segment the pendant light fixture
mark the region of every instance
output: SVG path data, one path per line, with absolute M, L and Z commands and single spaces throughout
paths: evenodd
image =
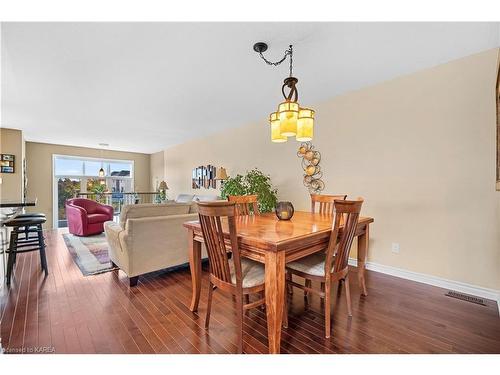
M 301 108 L 298 102 L 298 91 L 296 86 L 298 82 L 297 78 L 293 77 L 293 46 L 290 45 L 282 59 L 276 62 L 272 62 L 266 59 L 263 54 L 268 48 L 267 44 L 263 42 L 255 43 L 253 48 L 268 65 L 277 66 L 284 62 L 288 57 L 290 61 L 289 68 L 289 77 L 285 78 L 282 88 L 282 93 L 285 100 L 279 104 L 276 112 L 272 112 L 269 117 L 269 121 L 271 129 L 271 141 L 277 143 L 282 143 L 287 141 L 288 137 L 296 137 L 296 141 L 304 142 L 311 141 L 313 137 L 314 119 L 314 110 L 307 108 Z M 289 89 L 288 95 L 284 90 Z
M 101 167 L 98 172 L 98 176 L 101 178 L 105 177 L 105 171 L 103 167 L 103 149 L 101 148 L 109 146 L 109 144 L 105 143 L 99 143 L 100 148 L 101 147 L 100 153 L 101 163 Z

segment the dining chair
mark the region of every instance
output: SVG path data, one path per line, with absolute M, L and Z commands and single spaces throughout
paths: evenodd
M 334 200 L 345 200 L 347 197 L 347 195 L 329 195 L 311 194 L 311 212 L 316 214 L 316 206 L 318 202 L 319 208 L 318 213 L 323 214 L 333 214 L 334 204 Z
M 206 330 L 209 326 L 213 291 L 217 288 L 221 291 L 232 295 L 236 302 L 238 330 L 238 354 L 243 352 L 243 311 L 261 306 L 265 303 L 264 294 L 265 281 L 264 266 L 257 262 L 241 257 L 237 241 L 236 220 L 236 206 L 235 202 L 218 201 L 214 202 L 198 202 L 200 222 L 209 260 L 210 281 L 208 295 L 208 302 L 205 323 Z M 251 303 L 242 301 L 244 297 L 251 294 L 259 294 L 259 299 Z M 228 246 L 232 252 L 232 258 L 228 257 Z M 224 228 L 229 231 L 229 236 L 224 235 Z
M 245 215 L 250 215 L 252 211 L 254 215 L 259 215 L 258 204 L 258 195 L 242 195 L 240 196 L 228 196 L 228 201 L 236 203 L 236 213 L 238 216 Z
M 293 274 L 306 279 L 313 280 L 324 283 L 324 289 L 318 290 L 314 289 L 310 286 L 299 284 L 291 280 L 287 280 L 287 284 L 318 295 L 324 298 L 325 320 L 325 337 L 329 339 L 331 328 L 331 287 L 333 282 L 344 280 L 348 315 L 352 316 L 349 279 L 349 271 L 348 264 L 349 254 L 357 226 L 363 200 L 361 197 L 356 200 L 334 200 L 334 213 L 333 226 L 329 242 L 326 253 L 319 252 L 297 260 L 287 264 L 287 271 Z M 284 314 L 285 320 L 284 325 L 287 326 L 287 318 Z
M 345 200 L 347 197 L 347 195 L 340 195 L 342 194 L 334 195 L 327 195 L 311 194 L 311 212 L 316 214 L 316 207 L 319 203 L 319 208 L 318 213 L 323 214 L 333 214 L 334 202 L 336 200 Z M 311 288 L 311 280 L 307 279 L 305 281 L 305 286 Z M 287 278 L 291 280 L 291 275 L 287 273 Z M 304 296 L 307 297 L 308 293 L 307 291 L 304 291 Z M 289 294 L 293 293 L 292 289 L 289 287 Z M 321 287 L 324 288 L 324 286 L 322 283 Z

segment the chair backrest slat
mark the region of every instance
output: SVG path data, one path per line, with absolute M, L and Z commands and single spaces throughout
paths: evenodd
M 250 215 L 252 211 L 254 215 L 259 215 L 258 204 L 258 195 L 243 195 L 241 196 L 228 196 L 228 201 L 236 203 L 236 215 L 241 216 Z
M 209 260 L 210 273 L 216 278 L 224 282 L 231 283 L 231 275 L 226 244 L 227 239 L 230 241 L 236 277 L 236 284 L 240 289 L 242 285 L 241 260 L 237 240 L 235 218 L 236 214 L 235 209 L 235 203 L 231 202 L 218 201 L 216 202 L 199 202 L 198 205 L 199 218 L 201 226 Z M 227 220 L 226 236 L 224 234 L 224 224 Z M 227 232 L 229 232 L 229 239 L 227 236 Z
M 357 227 L 358 221 L 363 201 L 362 197 L 354 201 L 346 200 L 335 200 L 334 205 L 334 214 L 335 214 L 332 231 L 327 251 L 325 265 L 325 272 L 329 273 L 334 272 L 343 272 L 348 266 L 349 254 Z
M 333 214 L 334 206 L 334 200 L 345 200 L 348 195 L 327 195 L 311 194 L 311 212 L 316 214 L 316 205 L 319 204 L 319 208 L 318 213 L 323 214 Z

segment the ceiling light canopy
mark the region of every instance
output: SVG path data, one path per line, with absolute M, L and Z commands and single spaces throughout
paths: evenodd
M 314 119 L 314 115 L 315 111 L 309 108 L 301 108 L 298 102 L 298 91 L 296 86 L 298 82 L 297 78 L 293 77 L 293 48 L 291 44 L 286 51 L 283 58 L 275 63 L 268 60 L 262 54 L 267 50 L 268 46 L 266 43 L 260 42 L 255 44 L 253 48 L 268 65 L 277 66 L 289 58 L 289 77 L 285 78 L 282 91 L 285 101 L 279 104 L 276 112 L 272 112 L 269 117 L 269 121 L 271 130 L 271 141 L 277 143 L 282 143 L 287 141 L 289 137 L 296 137 L 296 140 L 302 142 L 311 141 L 313 137 Z M 284 91 L 289 90 L 288 94 Z

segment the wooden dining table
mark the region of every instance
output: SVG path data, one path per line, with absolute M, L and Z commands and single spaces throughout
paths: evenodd
M 289 221 L 278 220 L 274 213 L 267 213 L 259 215 L 241 216 L 236 217 L 236 224 L 239 248 L 242 256 L 252 259 L 265 265 L 265 295 L 268 332 L 269 352 L 273 354 L 280 353 L 280 342 L 285 293 L 285 264 L 322 250 L 326 249 L 331 234 L 333 215 L 297 211 Z M 201 266 L 201 246 L 204 241 L 200 224 L 197 220 L 184 223 L 188 231 L 189 247 L 189 261 L 192 280 L 192 298 L 190 308 L 191 312 L 196 312 L 198 308 L 201 290 L 202 271 Z M 375 219 L 368 217 L 360 217 L 355 235 L 358 239 L 357 265 L 358 271 L 358 279 L 362 293 L 367 296 L 365 280 L 365 267 L 368 250 L 369 236 L 369 226 Z M 226 225 L 222 226 L 226 228 L 229 243 L 229 232 Z

